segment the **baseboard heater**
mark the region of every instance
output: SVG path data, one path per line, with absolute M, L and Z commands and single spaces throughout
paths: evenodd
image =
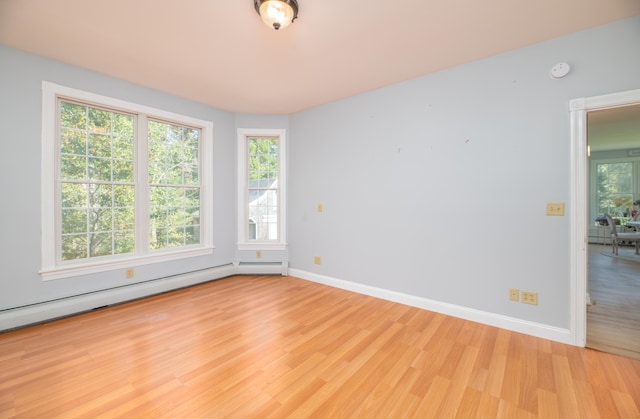
M 288 275 L 288 262 L 238 262 L 236 264 L 237 274 L 244 275 L 280 275 L 284 276 Z
M 201 283 L 234 275 L 238 273 L 237 267 L 233 264 L 206 269 L 154 280 L 64 298 L 0 311 L 0 330 L 8 330 L 92 310 L 97 308 L 120 303 Z

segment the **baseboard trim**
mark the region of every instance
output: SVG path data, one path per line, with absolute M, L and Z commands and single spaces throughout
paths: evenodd
M 573 345 L 570 330 L 488 312 L 457 305 L 441 302 L 385 289 L 334 278 L 297 269 L 289 269 L 289 275 L 306 280 L 370 296 L 456 317 L 512 331 L 567 344 Z
M 105 290 L 14 308 L 0 311 L 0 331 L 13 329 L 24 326 L 51 320 L 92 310 L 96 308 L 120 303 L 169 291 L 190 286 L 234 275 L 238 272 L 235 265 L 230 264 L 222 266 L 197 271 Z

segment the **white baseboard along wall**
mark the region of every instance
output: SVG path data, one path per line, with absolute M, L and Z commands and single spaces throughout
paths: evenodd
M 529 335 L 572 345 L 570 330 L 551 326 L 483 311 L 461 306 L 437 301 L 402 293 L 316 274 L 298 269 L 290 269 L 289 274 L 295 277 L 330 286 L 374 297 L 456 317 Z

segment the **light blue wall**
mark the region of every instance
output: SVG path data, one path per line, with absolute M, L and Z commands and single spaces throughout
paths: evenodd
M 0 206 L 0 310 L 155 279 L 186 272 L 228 264 L 234 262 L 235 226 L 235 115 L 173 96 L 71 66 L 0 46 L 0 142 L 2 149 L 0 153 L 0 194 L 2 202 Z M 42 80 L 214 122 L 214 149 L 212 158 L 214 162 L 214 254 L 210 256 L 136 267 L 134 280 L 126 280 L 122 270 L 60 280 L 43 281 L 38 273 L 41 266 L 41 168 Z
M 570 194 L 570 133 L 568 104 L 570 99 L 640 88 L 640 18 L 633 18 L 443 71 L 290 115 L 289 229 L 290 266 L 300 270 L 562 328 L 570 328 L 569 217 L 546 217 L 545 202 L 565 202 L 568 215 Z M 510 287 L 539 292 L 538 307 L 508 301 L 507 292 Z M 553 80 L 548 74 L 554 64 L 565 61 L 571 64 L 572 71 L 565 79 Z M 314 255 L 322 256 L 322 265 L 314 265 Z M 324 205 L 324 213 L 316 212 L 318 202 Z

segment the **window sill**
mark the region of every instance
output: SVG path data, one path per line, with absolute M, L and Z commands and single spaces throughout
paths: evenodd
M 48 269 L 44 269 L 39 272 L 43 281 L 59 279 L 91 274 L 122 269 L 151 264 L 213 254 L 214 247 L 208 247 L 177 251 L 169 251 L 142 256 L 130 257 L 131 258 L 103 261 L 96 263 L 87 263 L 80 265 L 67 265 L 59 266 Z

